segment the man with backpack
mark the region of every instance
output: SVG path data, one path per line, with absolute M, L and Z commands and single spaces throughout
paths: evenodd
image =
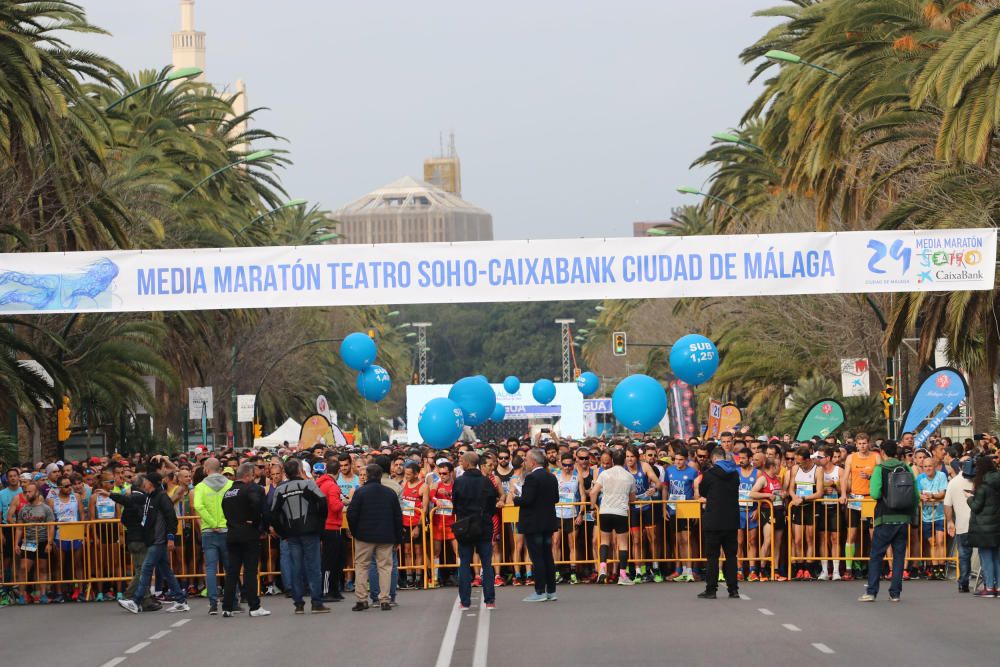
M 487 610 L 495 609 L 495 586 L 492 562 L 493 516 L 496 512 L 499 495 L 495 486 L 488 478 L 484 477 L 479 469 L 479 456 L 474 452 L 466 452 L 462 457 L 462 466 L 465 472 L 455 483 L 452 493 L 456 519 L 452 529 L 458 543 L 459 565 L 459 596 L 462 609 L 469 609 L 471 604 L 472 562 L 474 553 L 478 552 L 482 567 L 483 600 Z
M 870 494 L 876 502 L 873 532 L 866 593 L 859 598 L 859 602 L 875 602 L 878 593 L 883 560 L 887 550 L 891 547 L 893 557 L 889 594 L 891 602 L 900 602 L 909 526 L 916 524 L 920 502 L 914 473 L 911 467 L 896 458 L 898 446 L 894 440 L 886 440 L 881 447 L 885 457 L 874 469 L 871 477 Z

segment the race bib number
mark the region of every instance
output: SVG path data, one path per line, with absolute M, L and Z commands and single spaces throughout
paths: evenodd
M 440 498 L 436 500 L 436 505 L 438 509 L 437 514 L 443 516 L 449 516 L 453 515 L 453 502 L 449 499 L 440 499 Z
M 848 507 L 853 510 L 860 511 L 862 506 L 861 500 L 865 496 L 858 494 L 849 494 L 852 499 L 856 499 L 856 503 L 854 500 L 848 503 Z
M 668 495 L 668 500 L 674 501 L 679 500 L 686 500 L 686 496 L 684 494 L 676 493 L 672 493 Z M 676 512 L 677 507 L 677 503 L 668 503 L 668 506 L 671 511 Z
M 37 552 L 38 546 L 36 542 L 31 541 L 27 541 L 22 543 L 22 551 L 29 552 Z
M 814 486 L 812 483 L 800 482 L 796 482 L 796 495 L 801 497 L 805 497 L 813 494 L 813 490 Z
M 411 516 L 411 517 L 415 515 L 415 501 L 408 499 L 403 498 L 402 502 L 403 514 L 405 516 Z

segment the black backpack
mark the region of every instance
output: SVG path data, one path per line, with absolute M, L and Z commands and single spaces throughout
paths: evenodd
M 882 468 L 883 482 L 882 499 L 885 509 L 898 513 L 908 513 L 913 509 L 915 498 L 915 481 L 913 475 L 907 466 L 903 464 L 899 464 L 892 468 Z

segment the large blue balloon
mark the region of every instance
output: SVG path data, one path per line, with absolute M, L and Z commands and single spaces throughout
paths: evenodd
M 465 423 L 471 426 L 479 425 L 487 421 L 492 414 L 496 404 L 496 394 L 488 382 L 478 377 L 466 377 L 455 383 L 449 392 L 448 397 L 460 406 L 463 412 Z
M 362 371 L 358 374 L 356 382 L 357 389 L 362 396 L 368 400 L 375 402 L 382 401 L 391 390 L 391 379 L 389 374 L 383 367 L 376 365 L 372 365 Z
M 506 412 L 504 405 L 497 403 L 490 418 L 491 421 L 498 423 L 504 421 Z
M 650 430 L 660 422 L 667 410 L 667 397 L 664 389 L 657 380 L 646 375 L 637 374 L 626 377 L 619 383 L 612 395 L 612 406 L 613 414 L 622 425 L 635 432 L 645 432 Z
M 462 433 L 465 424 L 462 409 L 452 400 L 443 397 L 430 400 L 420 412 L 418 420 L 418 430 L 425 443 L 437 449 L 446 449 L 454 444 Z
M 342 359 L 346 365 L 355 370 L 362 371 L 374 363 L 377 351 L 375 342 L 365 333 L 356 332 L 350 334 L 341 342 L 340 353 Z
M 688 334 L 677 340 L 671 348 L 669 359 L 669 364 L 674 375 L 690 385 L 699 385 L 709 380 L 717 370 L 719 363 L 719 353 L 714 343 L 706 337 L 698 334 Z
M 598 391 L 600 383 L 598 376 L 592 372 L 583 372 L 577 379 L 576 383 L 578 388 L 585 397 L 591 396 Z
M 549 404 L 556 397 L 556 388 L 553 382 L 547 379 L 539 379 L 534 384 L 532 390 L 532 396 L 537 402 L 543 405 Z
M 520 380 L 515 376 L 509 376 L 504 379 L 503 384 L 504 390 L 509 394 L 515 394 L 519 391 L 520 387 Z

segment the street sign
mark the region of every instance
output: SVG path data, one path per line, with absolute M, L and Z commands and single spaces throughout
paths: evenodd
M 211 421 L 214 409 L 213 400 L 213 388 L 210 386 L 206 387 L 189 387 L 188 419 L 193 420 L 200 420 L 202 416 L 203 408 L 208 419 Z
M 255 408 L 255 403 L 256 395 L 237 395 L 237 423 L 248 423 L 253 421 Z

